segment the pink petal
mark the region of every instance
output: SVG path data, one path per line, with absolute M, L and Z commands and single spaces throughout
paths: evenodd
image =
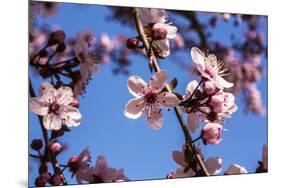
M 184 169 L 184 167 L 181 167 L 177 169 L 176 172 L 176 178 L 191 177 L 192 177 L 196 174 L 195 173 L 192 169 L 190 169 L 186 172 L 184 172 L 185 167 Z
M 61 107 L 60 112 L 60 116 L 63 121 L 63 123 L 70 127 L 75 126 L 75 127 L 79 125 L 80 125 L 81 120 L 82 116 L 78 109 L 74 107 L 70 106 L 63 106 L 65 107 Z
M 224 174 L 231 175 L 239 174 L 243 174 L 248 173 L 246 169 L 243 167 L 237 164 L 232 164 L 228 167 L 227 171 L 224 172 Z
M 170 47 L 169 40 L 167 39 L 163 39 L 165 40 L 159 40 L 155 41 L 155 44 L 157 44 L 161 50 L 163 56 L 166 57 L 170 55 Z
M 100 155 L 100 157 L 99 155 L 96 161 L 95 170 L 95 174 L 97 175 L 101 175 L 106 172 L 106 170 L 108 167 L 107 161 L 106 161 L 105 157 Z
M 197 80 L 192 80 L 194 81 L 191 81 L 187 84 L 185 92 L 185 94 L 184 98 L 187 99 L 189 98 L 194 91 L 198 85 L 199 84 Z M 201 88 L 198 89 L 201 90 Z
M 86 148 L 80 153 L 79 158 L 79 162 L 80 160 L 79 164 L 80 168 L 84 168 L 87 167 L 88 162 L 92 159 L 91 158 L 90 152 L 88 148 L 88 147 Z
M 204 72 L 205 66 L 205 56 L 201 51 L 200 49 L 196 47 L 192 47 L 191 50 L 191 56 L 193 61 L 196 65 L 198 70 L 200 71 L 198 72 Z
M 147 117 L 146 116 L 146 120 L 148 123 L 150 128 L 156 129 L 160 129 L 162 127 L 163 121 L 161 110 L 159 109 L 154 105 L 148 109 L 146 113 Z
M 141 97 L 140 98 L 136 98 L 129 100 L 129 101 L 126 106 L 124 113 L 126 117 L 133 119 L 136 119 L 140 117 L 141 116 L 144 109 L 145 105 L 144 99 Z
M 47 103 L 42 101 L 42 100 L 39 99 L 41 98 L 36 98 L 37 97 L 33 98 L 30 98 L 29 101 L 29 106 L 30 110 L 37 114 L 41 116 L 44 116 L 48 114 L 49 108 Z
M 62 122 L 60 118 L 58 118 L 60 117 L 54 114 L 49 114 L 46 116 L 44 116 L 43 120 L 43 124 L 46 129 L 49 130 L 59 130 L 61 128 Z
M 168 39 L 172 39 L 176 37 L 177 31 L 177 27 L 175 26 L 171 26 L 167 24 L 166 23 L 167 27 L 167 31 L 168 31 L 167 37 Z
M 179 151 L 173 151 L 172 154 L 172 156 L 175 162 L 180 165 L 183 166 L 187 166 L 187 163 L 185 161 L 185 157 L 183 153 Z
M 52 84 L 51 84 L 48 82 L 43 82 L 40 87 L 40 96 L 42 96 L 49 90 L 55 90 L 55 89 Z
M 211 157 L 209 158 L 205 161 L 204 162 L 208 171 L 211 175 L 214 175 L 220 173 L 222 164 L 222 159 L 218 157 Z
M 152 89 L 159 92 L 164 88 L 167 80 L 167 72 L 162 70 L 162 71 L 155 73 L 155 75 L 150 79 L 149 84 Z
M 73 99 L 73 93 L 71 88 L 70 87 L 62 86 L 64 87 L 60 87 L 57 91 L 56 97 L 57 101 L 56 100 L 57 104 L 66 105 L 70 105 L 68 104 L 72 103 Z
M 158 102 L 159 102 L 163 108 L 171 108 L 177 106 L 179 102 L 179 100 L 175 94 L 167 92 L 162 92 L 159 96 L 158 94 L 157 101 Z
M 147 25 L 150 23 L 165 23 L 166 19 L 166 13 L 164 9 L 160 9 L 146 8 L 140 8 L 140 15 L 142 23 L 142 24 L 146 26 Z
M 199 128 L 200 123 L 200 119 L 197 113 L 190 113 L 188 116 L 188 122 L 187 127 L 190 132 L 193 133 Z
M 227 81 L 223 78 L 220 76 L 216 76 L 214 80 L 214 84 L 215 84 L 217 88 L 221 89 L 225 88 L 229 88 L 233 87 L 233 83 L 231 83 Z
M 147 84 L 144 80 L 137 76 L 130 76 L 128 80 L 128 81 L 127 85 L 130 92 L 130 93 L 136 97 L 143 95 L 144 89 L 147 85 Z

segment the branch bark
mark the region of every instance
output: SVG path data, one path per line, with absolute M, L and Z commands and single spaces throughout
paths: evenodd
M 180 109 L 177 105 L 174 109 L 176 115 L 181 127 L 185 137 L 185 143 L 189 145 L 190 145 L 198 163 L 205 176 L 210 176 L 210 175 L 194 143 L 192 143 L 193 140 L 191 135 L 188 130 L 186 125 L 181 114 Z M 133 11 L 134 18 L 136 26 L 137 31 L 144 45 L 144 46 L 149 58 L 151 59 L 153 68 L 155 72 L 159 72 L 161 70 L 155 55 L 154 54 L 152 50 L 150 50 L 150 46 L 149 42 L 146 37 L 140 17 L 139 10 L 138 8 L 134 8 Z M 167 83 L 166 88 L 168 92 L 173 92 Z

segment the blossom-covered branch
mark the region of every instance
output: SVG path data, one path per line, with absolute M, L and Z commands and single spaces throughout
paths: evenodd
M 148 41 L 144 32 L 142 23 L 140 17 L 140 13 L 138 8 L 134 8 L 133 13 L 135 20 L 137 30 L 143 43 L 151 63 L 153 67 L 155 72 L 160 72 L 160 68 L 159 66 L 156 58 L 153 51 L 151 50 L 150 45 Z M 198 152 L 195 145 L 192 142 L 192 138 L 188 130 L 187 129 L 182 116 L 181 115 L 180 110 L 178 106 L 175 106 L 174 109 L 175 112 L 183 131 L 185 136 L 186 144 L 187 144 L 191 147 L 194 154 L 195 155 L 199 165 L 204 173 L 204 175 L 209 176 L 209 173 Z M 167 91 L 171 93 L 172 92 L 171 88 L 167 85 L 166 86 Z

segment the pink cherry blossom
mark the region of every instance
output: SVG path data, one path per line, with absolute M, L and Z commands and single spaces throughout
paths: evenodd
M 124 112 L 125 116 L 132 119 L 136 119 L 140 117 L 144 112 L 146 116 L 146 120 L 151 128 L 158 129 L 162 127 L 163 120 L 161 110 L 163 108 L 171 108 L 176 106 L 180 102 L 175 94 L 167 92 L 161 92 L 164 87 L 165 87 L 167 78 L 167 73 L 164 71 L 160 71 L 155 74 L 150 80 L 148 85 L 144 80 L 137 76 L 130 76 L 128 80 L 128 88 L 131 94 L 135 96 L 136 98 L 130 100 L 127 104 Z
M 161 50 L 164 57 L 170 55 L 170 48 L 169 39 L 172 39 L 176 37 L 177 29 L 177 27 L 171 25 L 170 23 L 166 23 L 167 19 L 166 11 L 163 9 L 140 8 L 140 17 L 142 22 L 144 26 L 147 26 L 153 24 L 152 27 L 152 38 L 157 40 L 153 41 L 158 45 Z
M 177 169 L 175 175 L 173 175 L 177 178 L 182 177 L 191 177 L 195 175 L 195 173 L 192 168 L 186 169 L 189 165 L 185 160 L 184 152 L 185 147 L 183 145 L 182 151 L 174 151 L 172 152 L 172 156 L 175 162 L 181 166 L 181 167 Z M 204 160 L 204 157 L 200 149 L 199 144 L 197 148 L 201 157 L 204 161 L 204 163 L 208 171 L 211 175 L 215 175 L 221 172 L 222 163 L 222 159 L 219 157 L 210 157 L 206 160 Z
M 222 126 L 220 124 L 216 123 L 207 123 L 203 129 L 202 128 L 202 132 L 201 135 L 204 142 L 205 143 L 213 144 L 217 144 L 221 142 L 222 139 L 221 138 Z
M 41 87 L 40 96 L 29 99 L 29 104 L 30 110 L 39 115 L 43 117 L 43 124 L 46 129 L 51 130 L 59 130 L 63 123 L 69 127 L 76 126 L 80 125 L 81 117 L 79 110 L 71 105 L 73 98 L 73 93 L 71 88 L 63 86 L 56 90 L 50 83 L 44 82 Z
M 229 88 L 233 86 L 233 84 L 229 82 L 226 81 L 222 76 L 226 75 L 226 70 L 221 68 L 223 68 L 223 63 L 218 61 L 215 55 L 214 54 L 210 54 L 207 56 L 205 56 L 201 50 L 196 47 L 192 47 L 191 52 L 191 56 L 193 61 L 196 65 L 197 70 L 201 73 L 202 77 L 203 77 L 213 82 L 217 88 L 221 89 L 225 88 Z
M 248 173 L 246 169 L 244 168 L 246 167 L 243 167 L 237 164 L 231 164 L 228 168 L 224 173 L 226 175 L 233 175 L 240 174 L 244 174 Z
M 205 81 L 207 82 L 204 82 L 204 87 L 203 88 L 204 92 L 208 95 L 211 95 L 215 93 L 216 89 L 216 88 L 213 82 L 209 81 Z

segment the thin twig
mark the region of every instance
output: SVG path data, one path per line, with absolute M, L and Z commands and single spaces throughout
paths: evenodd
M 37 116 L 40 123 L 40 125 L 42 132 L 45 144 L 45 153 L 48 157 L 49 158 L 53 168 L 54 172 L 58 169 L 63 180 L 63 185 L 67 185 L 67 182 L 63 174 L 59 164 L 55 156 L 54 156 L 49 152 L 49 148 L 48 148 L 50 143 L 49 142 L 49 136 L 47 131 L 44 127 L 43 125 L 43 121 L 42 117 L 38 115 L 39 116 Z M 29 77 L 29 89 L 30 97 L 36 97 L 36 95 L 32 85 L 31 79 Z
M 177 105 L 174 109 L 175 112 L 178 120 L 184 133 L 185 137 L 185 142 L 190 145 L 195 156 L 201 169 L 204 173 L 205 176 L 210 176 L 210 175 L 196 147 L 194 143 L 192 143 L 193 140 L 190 133 L 189 132 L 181 114 L 180 109 Z M 140 17 L 139 10 L 138 8 L 134 8 L 133 13 L 137 30 L 141 40 L 142 40 L 143 43 L 146 51 L 149 57 L 150 59 L 151 57 L 152 64 L 155 72 L 159 72 L 160 70 L 160 68 L 156 58 L 153 51 L 150 51 L 150 46 L 149 41 L 148 41 L 144 32 L 142 23 Z M 166 85 L 166 88 L 168 92 L 172 92 L 172 91 L 169 85 Z

